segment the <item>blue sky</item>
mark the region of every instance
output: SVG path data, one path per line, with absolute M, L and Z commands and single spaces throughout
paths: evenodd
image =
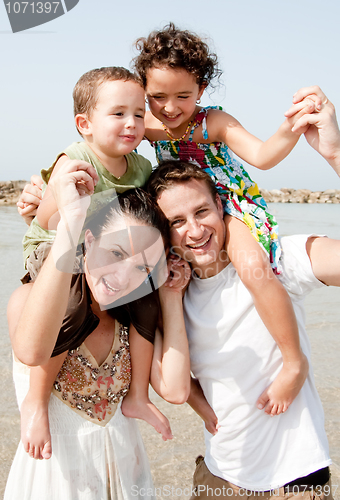
M 274 133 L 284 119 L 283 112 L 289 108 L 294 92 L 303 86 L 317 84 L 321 87 L 340 112 L 340 68 L 339 59 L 340 37 L 340 2 L 336 0 L 256 0 L 193 0 L 189 2 L 173 0 L 167 4 L 158 0 L 132 0 L 123 2 L 111 0 L 80 0 L 77 6 L 63 16 L 46 24 L 20 33 L 12 34 L 4 5 L 0 4 L 1 104 L 0 125 L 2 157 L 0 180 L 25 179 L 51 165 L 57 153 L 79 137 L 73 124 L 72 105 L 72 92 L 74 84 L 83 73 L 96 67 L 115 65 L 128 66 L 134 54 L 132 46 L 135 39 L 172 21 L 182 28 L 188 29 L 210 38 L 210 43 L 217 53 L 223 70 L 222 86 L 210 95 L 206 93 L 202 101 L 203 105 L 218 104 L 238 119 L 247 130 L 264 140 Z M 250 174 L 260 186 L 271 189 L 283 187 L 306 188 L 314 190 L 340 187 L 339 179 L 326 162 L 311 148 L 302 137 L 293 152 L 278 166 L 266 173 L 249 167 Z M 149 144 L 143 144 L 138 151 L 153 160 L 153 154 Z

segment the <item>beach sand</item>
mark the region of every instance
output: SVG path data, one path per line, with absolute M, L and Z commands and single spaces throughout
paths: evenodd
M 340 377 L 338 360 L 340 349 L 339 320 L 340 289 L 325 288 L 313 292 L 306 300 L 307 328 L 312 348 L 312 360 L 316 383 L 325 411 L 325 424 L 330 446 L 330 454 L 333 460 L 331 468 L 332 476 L 332 483 L 336 489 L 334 496 L 335 500 L 340 500 L 340 463 Z M 144 422 L 139 423 L 149 458 L 158 500 L 170 498 L 182 499 L 190 498 L 189 492 L 192 484 L 192 477 L 195 467 L 195 457 L 200 454 L 204 455 L 203 425 L 200 419 L 187 404 L 179 406 L 168 404 L 153 393 L 152 398 L 158 407 L 170 420 L 174 437 L 171 441 L 163 442 L 161 436 L 152 428 Z M 2 432 L 2 438 L 0 442 L 0 493 L 1 497 L 5 486 L 6 479 L 19 437 L 19 420 L 13 396 L 6 388 L 4 403 L 8 405 L 13 416 L 10 420 L 3 415 L 0 421 Z
M 340 289 L 325 288 L 313 292 L 306 300 L 307 329 L 312 347 L 312 360 L 316 383 L 325 411 L 325 424 L 330 446 L 330 455 L 333 460 L 332 471 L 332 485 L 339 486 L 334 496 L 335 500 L 340 500 L 340 369 L 339 361 L 340 343 L 340 315 L 339 311 L 340 299 Z M 19 441 L 19 415 L 16 405 L 11 373 L 11 352 L 6 321 L 6 304 L 11 293 L 17 285 L 22 271 L 18 265 L 21 261 L 21 249 L 20 242 L 25 226 L 17 216 L 15 207 L 7 207 L 0 210 L 0 225 L 5 235 L 0 242 L 0 266 L 3 282 L 0 292 L 0 339 L 1 343 L 0 362 L 1 367 L 0 388 L 1 399 L 0 414 L 0 498 L 2 498 L 9 469 Z M 150 461 L 155 487 L 163 488 L 157 498 L 188 498 L 184 490 L 191 487 L 196 455 L 204 454 L 203 425 L 200 419 L 188 405 L 175 406 L 167 403 L 156 396 L 152 396 L 159 408 L 170 420 L 174 436 L 174 440 L 164 443 L 159 435 L 149 426 L 142 421 L 140 426 Z M 273 206 L 281 222 L 282 234 L 292 234 L 302 232 L 317 232 L 340 238 L 338 226 L 338 210 L 336 206 L 294 205 Z M 297 227 L 296 221 L 300 221 L 303 227 Z

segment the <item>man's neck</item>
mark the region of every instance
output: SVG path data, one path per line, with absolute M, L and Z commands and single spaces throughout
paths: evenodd
M 229 257 L 225 249 L 222 249 L 217 260 L 209 264 L 203 266 L 199 266 L 193 267 L 195 274 L 201 279 L 210 278 L 218 274 L 229 265 L 230 261 Z

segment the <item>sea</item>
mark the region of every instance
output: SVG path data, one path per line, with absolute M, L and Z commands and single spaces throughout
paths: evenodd
M 11 294 L 20 284 L 20 278 L 24 273 L 22 256 L 21 241 L 27 227 L 19 216 L 15 207 L 0 207 L 0 272 L 2 279 L 0 290 L 0 433 L 0 499 L 2 497 L 8 473 L 19 439 L 19 418 L 12 380 L 12 357 L 6 318 L 6 305 Z M 330 453 L 333 460 L 332 472 L 334 484 L 340 483 L 340 317 L 340 288 L 325 287 L 310 294 L 306 300 L 306 313 L 307 329 L 311 342 L 313 356 L 312 360 L 316 384 L 325 410 L 325 424 L 330 446 Z M 278 221 L 281 235 L 302 234 L 317 234 L 340 240 L 340 205 L 334 204 L 270 204 L 270 209 Z M 186 457 L 183 453 L 183 442 L 172 443 L 174 456 L 182 456 L 181 460 L 192 460 L 192 456 Z M 151 456 L 150 461 L 159 465 L 158 456 Z M 153 448 L 149 454 L 161 453 L 160 448 Z M 340 485 L 334 497 L 339 499 Z M 189 420 L 188 412 L 184 411 L 182 415 Z M 181 421 L 181 425 L 189 426 L 190 422 Z M 176 446 L 182 446 L 181 450 L 176 454 Z M 187 477 L 187 485 L 191 485 L 191 477 Z M 166 473 L 166 463 L 162 470 L 162 475 Z M 336 269 L 340 270 L 340 261 Z M 169 478 L 172 473 L 169 466 Z

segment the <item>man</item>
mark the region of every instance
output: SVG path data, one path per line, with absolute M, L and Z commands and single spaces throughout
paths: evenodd
M 329 480 L 329 459 L 322 407 L 314 385 L 312 368 L 302 389 L 286 413 L 272 418 L 256 406 L 257 398 L 273 380 L 282 367 L 280 352 L 258 315 L 250 295 L 241 282 L 224 249 L 226 235 L 221 202 L 209 177 L 193 165 L 168 162 L 153 173 L 149 182 L 150 190 L 170 222 L 172 244 L 176 253 L 191 263 L 194 273 L 184 299 L 185 319 L 188 336 L 192 371 L 197 378 L 208 402 L 216 414 L 220 428 L 214 435 L 205 430 L 206 452 L 205 460 L 198 460 L 194 478 L 195 496 L 206 498 L 248 496 L 266 498 L 286 498 L 292 496 L 332 498 Z M 299 326 L 301 347 L 310 361 L 310 347 L 304 324 L 303 298 L 312 289 L 329 285 L 340 286 L 340 242 L 313 236 L 300 236 L 282 238 L 283 260 L 283 282 L 292 299 Z M 340 176 L 340 135 L 333 107 L 318 87 L 300 90 L 295 97 L 295 103 L 310 94 L 314 96 L 317 112 L 302 118 L 295 128 L 310 126 L 306 131 L 306 138 L 328 161 Z M 208 415 L 206 421 L 210 429 L 214 427 L 212 420 Z

